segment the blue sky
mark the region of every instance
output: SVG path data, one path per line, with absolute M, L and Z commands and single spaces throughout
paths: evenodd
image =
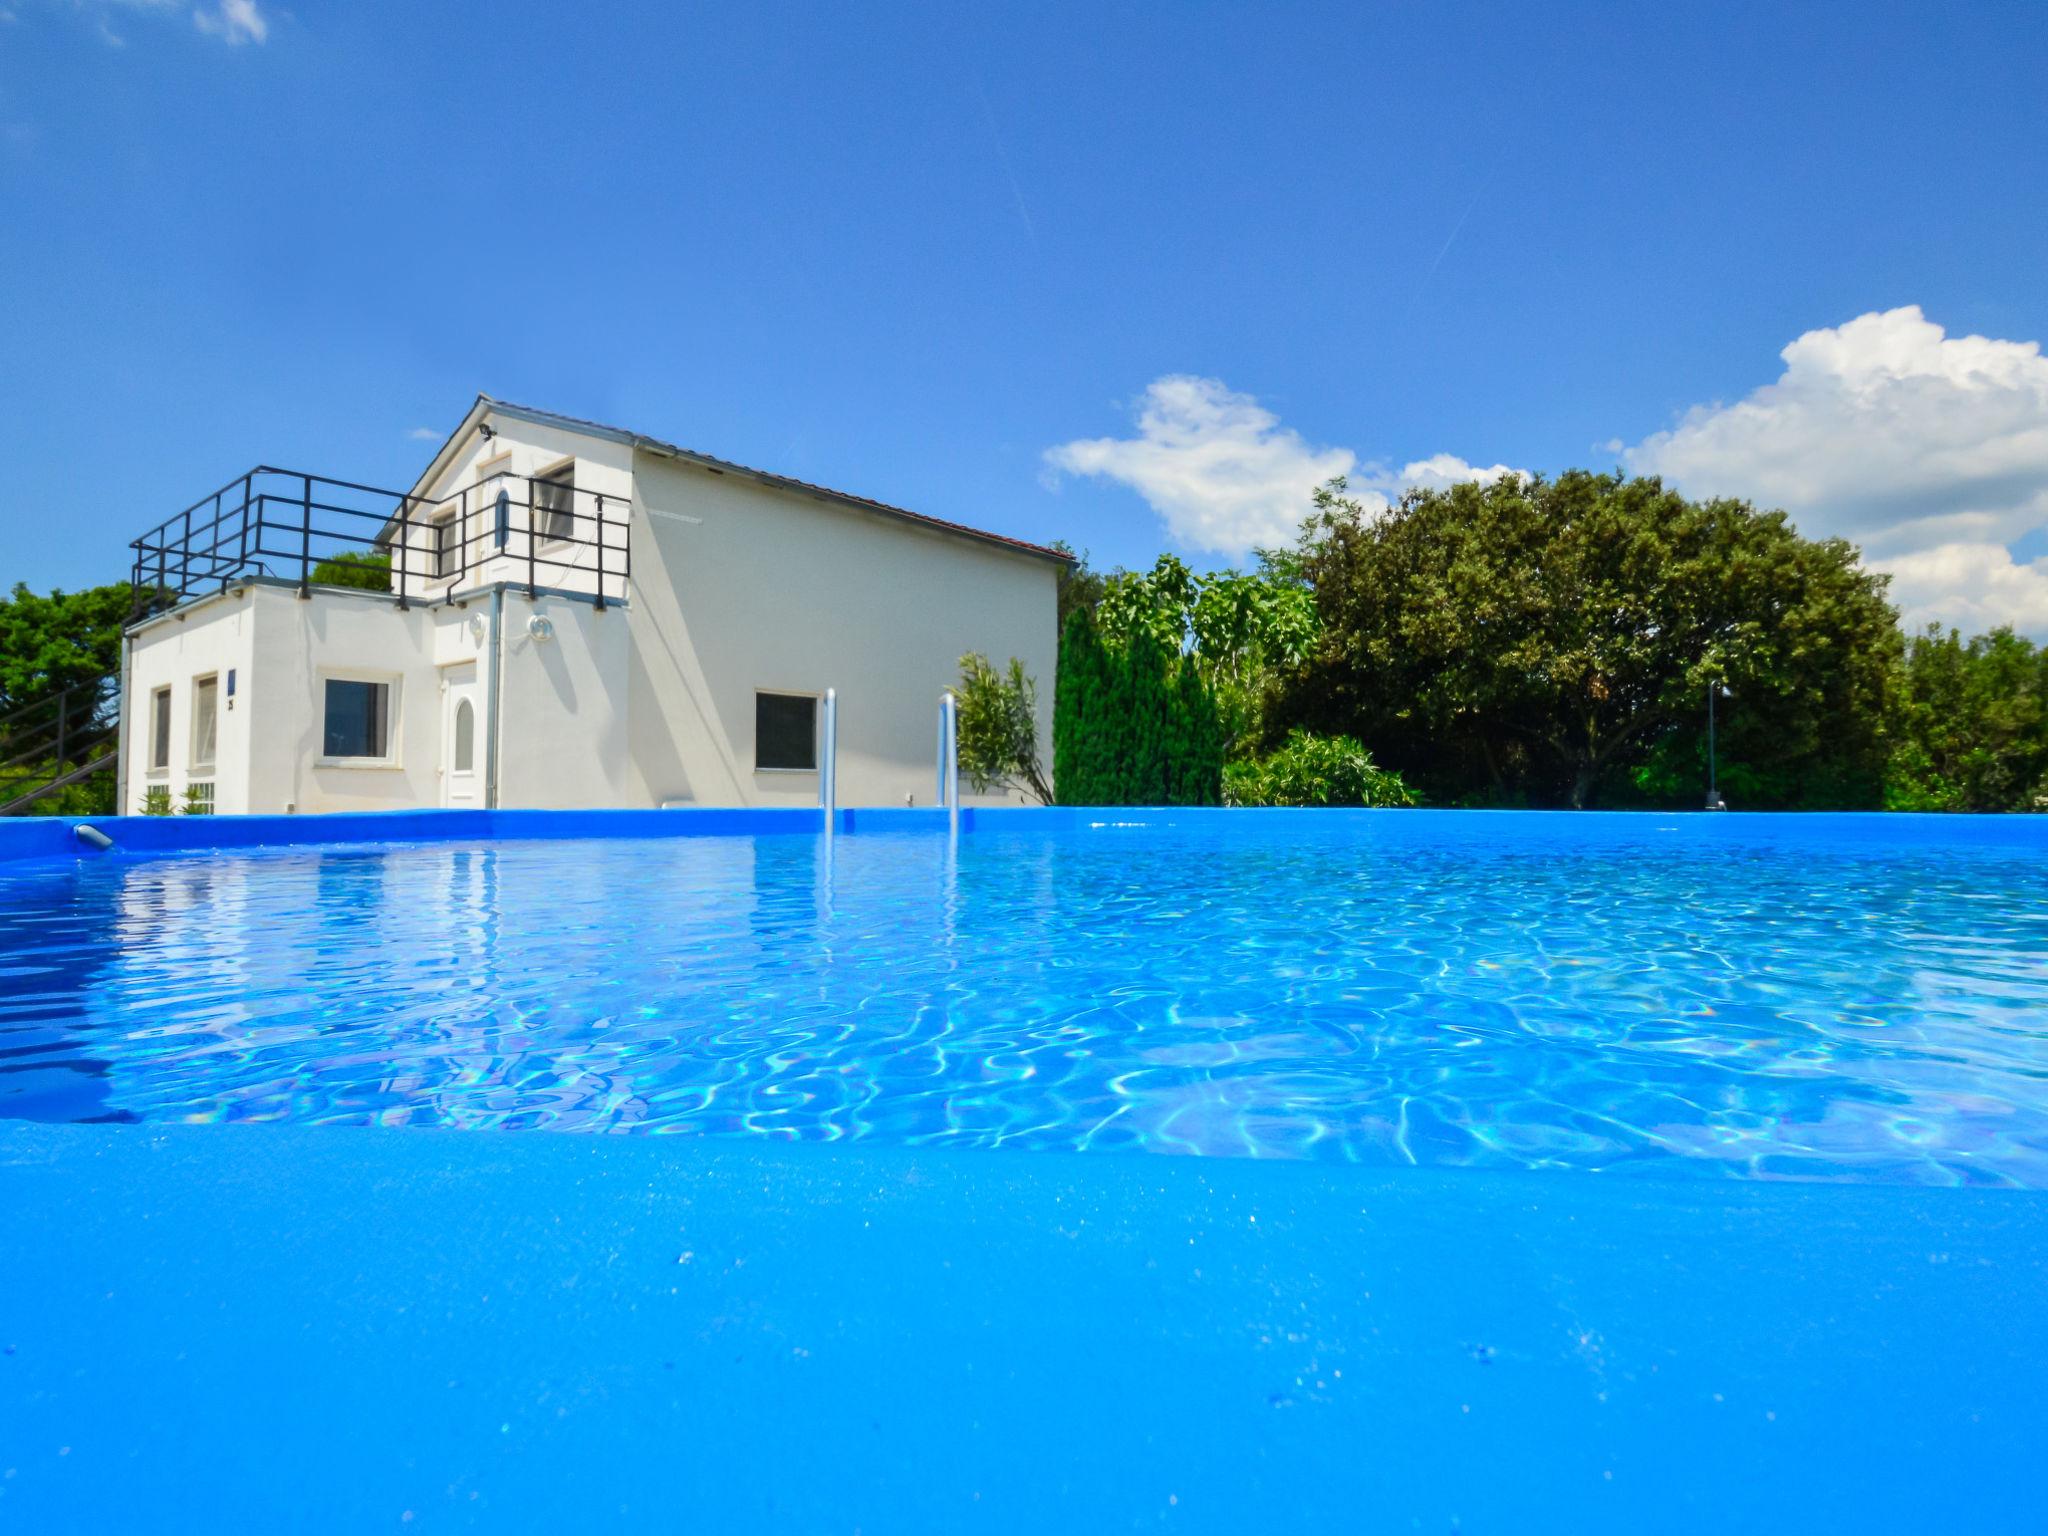
M 1370 495 L 1496 468 L 1632 467 L 1790 507 L 1805 529 L 1856 536 L 1890 570 L 1912 615 L 2048 628 L 2048 363 L 2032 345 L 2048 336 L 2048 6 L 1215 6 L 471 8 L 246 0 L 0 0 L 0 443 L 7 457 L 4 581 L 77 584 L 120 576 L 135 532 L 258 460 L 402 485 L 478 391 L 622 424 L 714 453 L 1029 538 L 1065 537 L 1103 562 L 1146 562 L 1167 546 L 1214 566 L 1289 525 L 1315 475 L 1343 466 Z

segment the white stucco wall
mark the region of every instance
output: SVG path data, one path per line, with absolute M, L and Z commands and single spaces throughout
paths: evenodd
M 149 785 L 161 785 L 168 791 L 173 808 L 182 808 L 187 786 L 200 780 L 214 783 L 216 812 L 235 813 L 251 811 L 247 773 L 252 717 L 244 702 L 251 676 L 256 628 L 255 607 L 245 596 L 229 594 L 155 620 L 132 639 L 122 717 L 124 721 L 122 811 L 140 814 Z M 195 682 L 208 674 L 220 678 L 215 765 L 212 772 L 195 772 L 192 762 Z M 171 729 L 168 770 L 151 770 L 152 696 L 159 687 L 170 688 Z M 231 700 L 227 692 L 229 670 L 235 671 L 236 696 Z
M 1000 666 L 1015 655 L 1038 684 L 1041 741 L 1048 766 L 1056 647 L 1057 568 L 1052 562 L 828 500 L 642 452 L 637 457 L 631 618 L 635 635 L 630 700 L 632 752 L 641 786 L 652 804 L 678 798 L 706 804 L 810 804 L 817 798 L 817 774 L 756 770 L 754 762 L 755 692 L 761 690 L 820 694 L 833 687 L 839 698 L 839 801 L 845 805 L 933 804 L 936 716 L 941 692 L 958 681 L 961 654 L 978 649 Z
M 644 806 L 651 803 L 636 785 L 629 758 L 627 709 L 631 635 L 627 610 L 617 603 L 600 610 L 579 599 L 544 596 L 534 601 L 517 588 L 504 594 L 505 638 L 500 671 L 499 806 L 553 808 Z M 552 633 L 545 640 L 534 637 L 530 619 L 543 617 Z
M 132 634 L 126 716 L 132 723 L 123 808 L 139 813 L 148 784 L 162 783 L 178 808 L 195 777 L 213 781 L 218 813 L 393 809 L 439 805 L 447 759 L 441 686 L 444 668 L 470 662 L 485 681 L 493 610 L 490 594 L 473 595 L 459 605 L 416 605 L 404 611 L 385 595 L 319 587 L 303 601 L 289 587 L 255 584 L 199 601 Z M 586 603 L 565 599 L 529 601 L 521 591 L 505 597 L 507 641 L 500 681 L 506 719 L 520 722 L 502 738 L 500 805 L 627 805 L 624 723 L 612 701 L 624 697 L 626 629 L 621 609 L 600 614 Z M 323 760 L 325 681 L 332 676 L 382 681 L 391 685 L 389 762 L 375 766 Z M 194 680 L 211 673 L 221 676 L 223 692 L 215 770 L 199 775 L 189 766 Z M 171 768 L 160 774 L 147 769 L 152 691 L 168 684 L 172 703 Z M 489 690 L 479 689 L 479 774 L 492 722 Z M 555 632 L 545 644 L 527 634 L 526 620 L 546 614 Z M 228 668 L 238 675 L 231 709 L 224 693 Z

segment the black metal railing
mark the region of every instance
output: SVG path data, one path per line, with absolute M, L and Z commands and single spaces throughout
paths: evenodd
M 401 604 L 450 596 L 466 587 L 499 581 L 586 595 L 599 607 L 623 593 L 630 575 L 629 498 L 587 489 L 557 478 L 497 474 L 441 498 L 423 497 L 302 472 L 259 466 L 132 541 L 135 592 L 175 600 L 219 590 L 255 576 L 293 581 L 303 597 L 320 584 L 387 587 Z
M 0 715 L 0 816 L 25 811 L 56 790 L 103 773 L 111 776 L 117 750 L 119 698 L 118 677 L 108 676 L 77 683 Z

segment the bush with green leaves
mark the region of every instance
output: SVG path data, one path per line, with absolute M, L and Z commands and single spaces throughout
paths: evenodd
M 1363 744 L 1346 735 L 1320 736 L 1296 729 L 1280 747 L 1262 760 L 1242 760 L 1226 765 L 1223 774 L 1224 803 L 1235 806 L 1276 807 L 1410 807 L 1419 801 L 1398 774 L 1378 767 Z
M 956 695 L 959 766 L 976 792 L 1014 791 L 1048 805 L 1054 794 L 1044 779 L 1038 739 L 1036 686 L 1017 658 L 1011 658 L 1006 673 L 999 673 L 984 654 L 970 653 L 961 658 L 961 682 Z
M 315 585 L 387 592 L 392 591 L 392 556 L 387 552 L 363 552 L 349 551 L 319 561 L 310 572 L 310 582 Z

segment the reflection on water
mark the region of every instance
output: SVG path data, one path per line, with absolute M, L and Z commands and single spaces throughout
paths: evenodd
M 2048 882 L 2033 848 L 1742 843 L 1680 845 L 1587 833 L 1548 843 L 1438 834 L 1420 817 L 1314 827 L 1272 822 L 1121 834 L 718 838 L 300 851 L 0 868 L 0 1111 L 39 1118 L 380 1123 L 938 1143 L 1919 1182 L 2048 1183 Z

